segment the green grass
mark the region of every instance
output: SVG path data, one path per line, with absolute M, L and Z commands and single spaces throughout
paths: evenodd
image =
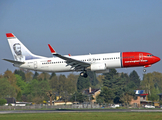
M 66 112 L 67 113 L 31 113 L 25 113 L 19 114 L 21 113 L 13 114 L 0 114 L 0 120 L 33 120 L 152 120 L 156 119 L 157 120 L 161 120 L 162 118 L 162 113 L 143 113 L 125 112 L 84 112 L 78 113 L 80 112 L 74 112 L 70 113 Z

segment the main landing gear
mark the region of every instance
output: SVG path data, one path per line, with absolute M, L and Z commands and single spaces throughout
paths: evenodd
M 86 71 L 84 71 L 80 73 L 80 76 L 86 78 L 88 77 L 88 75 Z

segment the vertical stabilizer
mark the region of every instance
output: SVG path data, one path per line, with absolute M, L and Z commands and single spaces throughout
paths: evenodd
M 12 53 L 15 61 L 23 61 L 33 59 L 46 58 L 44 57 L 38 56 L 33 54 L 21 43 L 13 33 L 6 33 L 7 39 Z

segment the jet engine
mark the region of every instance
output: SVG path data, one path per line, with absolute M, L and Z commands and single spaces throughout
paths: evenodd
M 104 63 L 94 63 L 96 64 L 91 64 L 91 68 L 90 66 L 91 71 L 105 71 L 106 69 L 106 64 Z

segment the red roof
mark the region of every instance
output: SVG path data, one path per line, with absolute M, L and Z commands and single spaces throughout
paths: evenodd
M 147 94 L 140 94 L 140 96 L 145 96 L 149 94 Z

